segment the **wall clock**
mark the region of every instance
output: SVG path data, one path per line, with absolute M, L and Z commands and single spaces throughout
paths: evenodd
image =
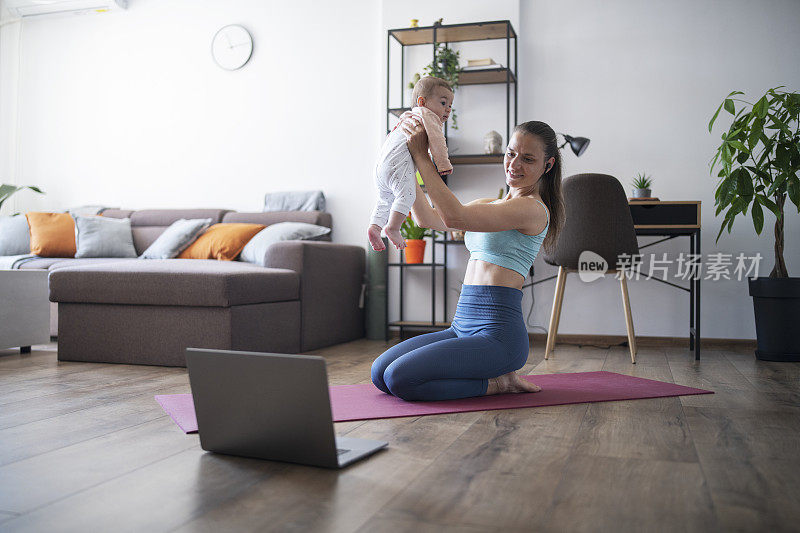
M 218 30 L 212 41 L 212 55 L 216 63 L 222 68 L 228 70 L 235 70 L 240 68 L 246 64 L 251 56 L 253 48 L 253 41 L 249 32 L 243 27 L 239 25 L 227 25 Z

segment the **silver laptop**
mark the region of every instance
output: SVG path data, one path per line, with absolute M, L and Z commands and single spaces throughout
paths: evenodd
M 387 442 L 335 436 L 332 418 L 325 361 L 322 357 L 206 349 L 186 348 L 186 360 L 197 418 L 201 447 L 207 451 L 332 468 L 344 467 L 387 446 Z

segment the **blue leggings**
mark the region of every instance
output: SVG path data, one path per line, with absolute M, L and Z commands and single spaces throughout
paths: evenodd
M 456 311 L 451 327 L 445 330 L 417 336 L 406 340 L 392 347 L 377 358 L 371 368 L 371 381 L 382 391 L 408 401 L 453 399 L 485 395 L 489 379 L 519 369 L 526 363 L 529 349 L 528 333 L 523 320 L 521 308 L 522 292 L 515 288 L 499 286 L 463 285 Z

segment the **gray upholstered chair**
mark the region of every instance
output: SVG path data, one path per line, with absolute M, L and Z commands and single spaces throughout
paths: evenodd
M 628 202 L 623 188 L 619 181 L 612 176 L 603 174 L 579 174 L 565 178 L 562 183 L 565 208 L 565 223 L 553 254 L 544 253 L 543 258 L 546 263 L 559 267 L 556 287 L 545 352 L 545 360 L 555 346 L 567 274 L 579 271 L 579 258 L 582 252 L 589 250 L 601 256 L 609 267 L 605 274 L 617 274 L 618 259 L 621 254 L 640 254 Z M 631 359 L 635 364 L 636 348 L 634 330 L 625 275 L 620 275 L 620 281 Z

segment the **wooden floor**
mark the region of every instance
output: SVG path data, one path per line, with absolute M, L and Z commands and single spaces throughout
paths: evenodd
M 705 350 L 699 363 L 686 348 L 640 347 L 636 366 L 623 347 L 599 348 L 558 345 L 550 361 L 542 361 L 543 345 L 536 343 L 522 372 L 531 374 L 605 370 L 715 390 L 717 394 L 341 423 L 336 424 L 338 434 L 389 441 L 389 449 L 340 471 L 208 454 L 200 449 L 197 435 L 184 435 L 152 398 L 156 394 L 190 392 L 185 369 L 57 362 L 54 343 L 24 356 L 12 350 L 0 351 L 0 531 L 406 531 L 421 532 L 460 531 L 800 531 L 800 364 L 757 363 L 750 350 Z M 388 347 L 382 342 L 362 340 L 312 352 L 326 357 L 332 384 L 367 383 L 372 359 Z

